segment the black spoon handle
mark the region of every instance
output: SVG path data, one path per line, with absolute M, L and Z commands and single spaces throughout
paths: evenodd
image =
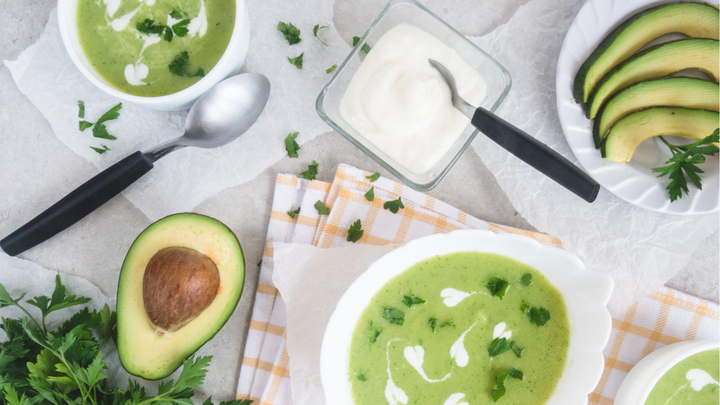
M 80 186 L 62 199 L 14 232 L 0 241 L 0 246 L 9 256 L 15 256 L 41 243 L 60 232 L 66 229 L 86 216 L 118 194 L 154 167 L 153 163 L 146 157 L 139 150 L 103 171 Z
M 497 116 L 482 108 L 478 108 L 471 121 L 474 126 L 489 138 L 514 155 L 537 170 L 588 202 L 594 202 L 601 186 L 587 174 L 555 151 L 531 136 Z

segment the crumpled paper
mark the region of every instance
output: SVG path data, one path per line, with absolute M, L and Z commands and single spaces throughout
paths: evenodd
M 661 214 L 631 205 L 603 188 L 594 204 L 588 204 L 507 152 L 480 134 L 472 145 L 519 213 L 540 231 L 560 238 L 565 248 L 579 256 L 588 267 L 608 272 L 615 279 L 615 289 L 609 305 L 611 310 L 618 312 L 659 288 L 686 266 L 699 243 L 718 229 L 719 214 L 683 216 Z M 555 78 L 558 59 L 565 35 L 583 2 L 572 0 L 534 0 L 520 8 L 508 22 L 486 36 L 470 39 L 509 69 L 513 81 L 513 88 L 499 109 L 498 114 L 554 149 L 579 166 L 565 139 L 557 114 L 555 95 Z
M 302 144 L 329 130 L 315 111 L 315 99 L 332 76 L 326 69 L 343 61 L 352 49 L 338 35 L 332 23 L 333 0 L 318 0 L 310 8 L 306 2 L 288 2 L 281 0 L 247 0 L 251 31 L 250 44 L 243 71 L 262 73 L 269 78 L 272 88 L 269 101 L 263 113 L 251 129 L 235 141 L 220 148 L 209 150 L 188 148 L 172 153 L 156 163 L 155 168 L 122 193 L 152 221 L 172 213 L 191 210 L 202 201 L 226 188 L 249 181 L 285 155 L 284 139 L 289 132 L 300 131 L 297 143 Z M 38 41 L 22 53 L 16 61 L 5 61 L 17 86 L 43 114 L 60 140 L 69 148 L 102 170 L 137 150 L 145 150 L 182 134 L 186 112 L 169 112 L 157 111 L 125 102 L 118 120 L 105 123 L 109 132 L 117 137 L 115 141 L 93 138 L 90 130 L 78 131 L 78 100 L 84 100 L 86 108 L 85 119 L 92 122 L 119 101 L 94 87 L 73 64 L 62 43 L 58 27 L 57 11 L 53 10 L 44 32 Z M 301 30 L 302 43 L 290 46 L 276 28 L 279 21 L 291 22 Z M 312 29 L 317 24 L 330 27 L 321 31 L 322 37 L 329 46 L 322 45 L 313 35 Z M 304 52 L 303 69 L 298 69 L 287 61 L 288 56 L 293 58 Z M 113 150 L 100 155 L 90 149 L 104 144 Z

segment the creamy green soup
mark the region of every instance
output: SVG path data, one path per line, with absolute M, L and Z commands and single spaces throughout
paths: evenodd
M 77 14 L 78 34 L 85 56 L 98 74 L 114 87 L 122 92 L 134 95 L 151 97 L 172 94 L 184 89 L 197 82 L 217 64 L 228 45 L 234 27 L 236 0 L 78 0 Z
M 718 405 L 720 401 L 720 393 L 718 382 L 720 375 L 720 351 L 716 349 L 701 352 L 689 357 L 672 367 L 657 383 L 646 400 L 645 405 Z
M 501 255 L 472 252 L 462 252 L 432 258 L 418 263 L 391 280 L 375 295 L 358 320 L 352 339 L 349 361 L 349 375 L 355 405 L 406 404 L 491 404 L 502 387 L 506 393 L 498 398 L 498 403 L 509 405 L 544 404 L 550 397 L 563 371 L 569 346 L 569 326 L 563 298 L 541 273 L 531 267 Z M 497 377 L 516 369 L 500 384 Z

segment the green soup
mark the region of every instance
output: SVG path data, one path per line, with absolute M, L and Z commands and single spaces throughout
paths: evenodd
M 387 283 L 372 299 L 358 321 L 352 339 L 349 363 L 349 373 L 355 405 L 406 404 L 493 404 L 494 390 L 499 390 L 497 377 L 514 368 L 522 372 L 522 379 L 509 377 L 504 380 L 505 393 L 497 402 L 508 405 L 544 404 L 549 399 L 564 369 L 569 345 L 569 326 L 564 302 L 560 294 L 541 273 L 531 267 L 501 255 L 472 252 L 462 252 L 432 258 L 416 264 Z M 508 287 L 502 299 L 493 295 L 488 283 L 498 289 L 503 283 L 491 282 L 492 277 L 508 282 Z M 491 357 L 489 350 L 492 344 L 495 350 L 503 344 L 512 348 Z M 542 319 L 538 314 L 549 314 L 549 319 Z
M 720 401 L 720 392 L 718 385 L 718 380 L 720 376 L 720 351 L 716 349 L 701 352 L 689 357 L 672 367 L 657 383 L 646 400 L 645 405 L 718 405 Z
M 228 45 L 234 26 L 236 0 L 78 0 L 77 14 L 78 34 L 85 56 L 98 74 L 115 88 L 127 94 L 150 97 L 161 96 L 178 92 L 197 82 L 217 64 Z

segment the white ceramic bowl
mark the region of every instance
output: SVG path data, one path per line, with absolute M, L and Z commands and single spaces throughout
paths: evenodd
M 321 351 L 320 371 L 327 404 L 340 405 L 353 405 L 348 367 L 348 360 L 352 337 L 357 321 L 373 296 L 388 282 L 417 262 L 439 255 L 468 251 L 486 252 L 504 255 L 531 266 L 541 272 L 561 293 L 565 301 L 570 327 L 570 345 L 564 371 L 556 388 L 547 405 L 587 404 L 587 395 L 593 391 L 603 373 L 604 361 L 602 351 L 610 336 L 612 321 L 606 306 L 613 288 L 613 281 L 608 274 L 587 268 L 577 257 L 561 249 L 540 243 L 526 236 L 505 234 L 499 235 L 489 231 L 461 230 L 442 235 L 433 235 L 415 240 L 387 254 L 374 263 L 353 283 L 340 300 L 326 328 Z
M 195 101 L 205 92 L 222 80 L 239 72 L 247 53 L 250 34 L 248 13 L 244 0 L 236 0 L 236 10 L 235 23 L 229 43 L 223 55 L 213 69 L 203 78 L 191 86 L 176 93 L 157 97 L 143 97 L 128 94 L 118 90 L 104 80 L 93 68 L 86 58 L 79 41 L 76 22 L 77 10 L 77 0 L 59 0 L 58 5 L 59 28 L 64 45 L 74 63 L 86 78 L 96 86 L 105 92 L 122 100 L 160 110 L 181 110 L 190 108 Z
M 614 405 L 640 405 L 644 404 L 652 390 L 660 379 L 664 375 L 674 366 L 688 357 L 703 351 L 720 348 L 720 342 L 714 341 L 688 341 L 667 345 L 649 354 L 636 364 L 622 383 L 615 398 Z

